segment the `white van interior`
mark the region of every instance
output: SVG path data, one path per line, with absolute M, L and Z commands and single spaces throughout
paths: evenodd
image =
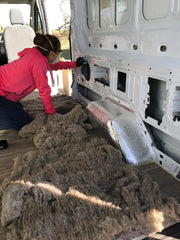
M 126 0 L 122 1 L 118 0 L 112 1 L 84 1 L 82 8 L 87 11 L 79 11 L 78 7 L 81 1 L 75 0 L 73 5 L 72 42 L 72 52 L 74 57 L 81 55 L 85 56 L 88 60 L 88 66 L 75 73 L 74 78 L 76 79 L 78 96 L 87 102 L 89 110 L 93 112 L 93 108 L 97 108 L 108 116 L 109 120 L 105 123 L 112 137 L 122 148 L 128 162 L 136 164 L 154 159 L 176 177 L 179 172 L 180 163 L 179 140 L 180 132 L 179 117 L 179 62 L 178 60 L 179 52 L 177 39 L 178 33 L 177 29 L 179 12 L 179 1 L 132 1 Z
M 75 60 L 79 57 L 83 57 L 87 60 L 87 64 L 79 68 L 64 72 L 59 70 L 52 73 L 56 84 L 52 84 L 50 74 L 49 79 L 53 97 L 62 92 L 71 96 L 73 100 L 81 104 L 88 114 L 88 121 L 92 121 L 103 134 L 109 138 L 115 148 L 121 151 L 125 164 L 146 173 L 150 173 L 152 178 L 157 182 L 168 197 L 173 196 L 177 201 L 176 209 L 171 209 L 177 217 L 175 222 L 170 216 L 166 223 L 161 215 L 157 215 L 159 223 L 165 222 L 161 230 L 157 229 L 156 233 L 152 232 L 149 236 L 132 231 L 130 235 L 117 234 L 107 235 L 107 239 L 115 240 L 168 239 L 180 239 L 180 146 L 180 47 L 179 42 L 180 0 L 65 0 L 8 0 L 0 1 L 0 65 L 4 65 L 18 57 L 17 53 L 26 47 L 32 47 L 34 37 L 36 32 L 55 34 L 62 28 L 68 27 L 70 33 L 67 52 L 67 60 Z M 110 225 L 116 226 L 116 222 L 106 218 L 105 222 L 98 226 L 100 231 Z M 43 239 L 32 235 L 26 237 L 22 239 Z M 68 226 L 75 223 L 70 218 Z M 66 239 L 82 239 L 74 236 Z M 170 225 L 174 227 L 171 234 Z M 82 195 L 80 200 L 87 198 Z M 118 210 L 112 205 L 113 211 Z M 134 215 L 131 219 L 139 218 Z M 104 239 L 97 236 L 97 240 Z M 158 213 L 163 213 L 160 208 Z M 107 186 L 103 186 L 103 192 Z M 83 151 L 78 154 L 83 155 Z M 59 225 L 64 224 L 59 221 Z M 57 200 L 53 198 L 52 202 Z

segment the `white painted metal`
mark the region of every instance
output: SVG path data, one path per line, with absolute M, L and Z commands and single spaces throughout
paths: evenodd
M 36 0 L 37 5 L 39 10 L 39 12 L 41 19 L 43 31 L 44 33 L 48 33 L 49 31 L 48 23 L 47 20 L 46 9 L 45 5 L 46 7 L 46 0 Z
M 172 174 L 176 176 L 180 170 L 180 64 L 180 30 L 179 26 L 180 18 L 180 0 L 132 0 L 99 0 L 71 0 L 72 12 L 72 50 L 74 59 L 80 56 L 85 56 L 88 60 L 90 71 L 90 75 L 89 80 L 80 69 L 74 70 L 74 79 L 81 95 L 88 99 L 88 91 L 91 95 L 90 104 L 98 105 L 100 112 L 104 99 L 111 98 L 122 105 L 131 109 L 134 113 L 134 120 L 129 117 L 126 119 L 132 121 L 132 127 L 133 135 L 143 136 L 139 143 L 142 144 L 145 130 L 148 139 L 146 143 L 151 153 L 155 152 L 154 159 L 164 167 Z M 120 134 L 125 125 L 122 128 L 121 115 L 116 116 L 116 113 L 112 118 L 121 147 L 124 140 Z M 149 161 L 149 157 L 143 157 L 141 160 L 137 157 L 136 161 L 128 159 L 128 162 L 139 163 L 143 161 Z M 146 130 L 137 127 L 139 119 Z M 123 151 L 127 157 L 128 151 L 123 146 Z M 107 113 L 111 107 L 104 107 Z M 127 143 L 132 145 L 129 149 L 134 147 L 132 142 Z M 96 102 L 96 96 L 100 99 Z M 120 111 L 123 109 L 119 106 Z

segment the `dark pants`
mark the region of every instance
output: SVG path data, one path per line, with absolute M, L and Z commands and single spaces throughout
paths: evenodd
M 13 102 L 0 96 L 0 130 L 8 129 L 12 129 L 19 130 L 25 125 L 31 122 L 32 121 L 32 117 L 24 110 L 22 104 L 19 102 Z

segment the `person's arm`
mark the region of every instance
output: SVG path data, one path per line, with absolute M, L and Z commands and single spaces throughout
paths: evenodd
M 53 105 L 53 101 L 51 95 L 51 89 L 49 85 L 48 86 L 47 69 L 47 65 L 43 64 L 43 62 L 38 62 L 33 65 L 32 70 L 33 77 L 36 87 L 39 91 L 39 94 L 42 100 L 44 107 L 46 113 L 51 114 L 55 114 L 56 112 L 56 111 Z
M 49 64 L 49 68 L 53 71 L 54 70 L 67 69 L 76 68 L 77 66 L 76 67 L 76 62 L 74 61 L 60 61 L 60 62 L 53 64 Z
M 67 69 L 76 68 L 87 64 L 87 60 L 85 58 L 81 57 L 80 57 L 75 61 L 61 61 L 57 63 L 53 64 L 49 64 L 50 71 L 51 70 L 53 71 L 54 70 Z

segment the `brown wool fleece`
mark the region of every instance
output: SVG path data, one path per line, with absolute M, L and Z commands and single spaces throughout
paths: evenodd
M 37 150 L 29 152 L 14 159 L 14 168 L 12 174 L 3 183 L 0 188 L 2 199 L 2 207 L 1 220 L 2 224 L 7 230 L 7 239 L 20 240 L 28 239 L 39 240 L 70 240 L 74 239 L 79 240 L 109 240 L 121 238 L 127 240 L 142 234 L 150 233 L 156 231 L 156 226 L 162 223 L 167 224 L 180 220 L 180 205 L 172 198 L 163 198 L 160 191 L 157 183 L 152 180 L 150 176 L 137 170 L 134 166 L 126 165 L 122 160 L 122 155 L 120 150 L 112 146 L 103 138 L 89 136 L 86 130 L 86 121 L 88 116 L 85 110 L 78 104 L 68 97 L 63 95 L 55 98 L 56 106 L 61 102 L 61 106 L 68 101 L 71 102 L 71 109 L 65 114 L 54 115 L 48 116 L 40 110 L 40 100 L 34 101 L 31 106 L 31 101 L 24 103 L 25 107 L 34 113 L 34 118 L 33 122 L 23 128 L 19 133 L 24 137 L 33 138 Z

